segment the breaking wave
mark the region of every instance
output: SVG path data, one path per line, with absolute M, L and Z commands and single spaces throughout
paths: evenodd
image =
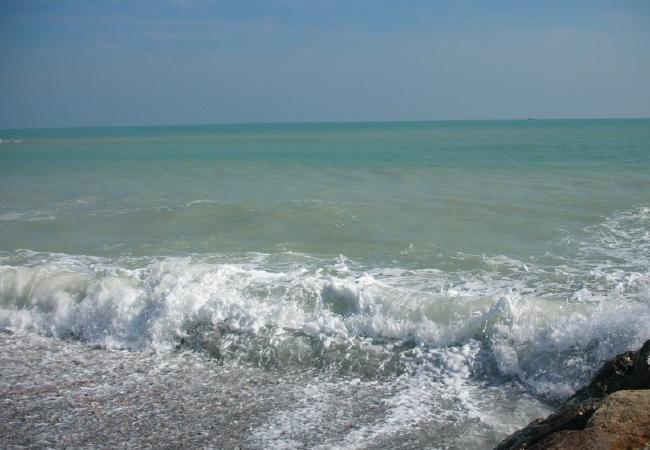
M 456 255 L 478 261 L 472 270 L 407 269 L 391 267 L 366 267 L 342 256 L 331 260 L 296 254 L 192 255 L 183 257 L 109 258 L 26 251 L 0 253 L 0 327 L 74 339 L 109 348 L 150 349 L 160 352 L 188 349 L 200 351 L 227 364 L 249 364 L 271 368 L 300 367 L 352 375 L 367 380 L 426 372 L 430 381 L 445 366 L 444 384 L 469 377 L 487 382 L 499 379 L 516 381 L 536 395 L 551 399 L 565 398 L 584 383 L 603 360 L 648 338 L 650 318 L 650 276 L 648 256 L 650 249 L 650 208 L 640 208 L 620 214 L 565 240 L 573 248 L 572 256 L 522 262 L 503 256 Z

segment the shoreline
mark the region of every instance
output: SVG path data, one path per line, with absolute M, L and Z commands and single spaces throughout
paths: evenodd
M 0 447 L 5 448 L 115 448 L 124 446 L 142 448 L 204 447 L 213 448 L 262 448 L 267 444 L 291 444 L 291 430 L 269 428 L 268 413 L 289 408 L 299 403 L 302 386 L 299 380 L 286 378 L 277 372 L 251 368 L 223 366 L 217 361 L 192 351 L 164 354 L 95 348 L 81 342 L 67 341 L 1 329 L 0 345 L 3 349 L 0 359 Z M 494 450 L 601 448 L 643 448 L 650 442 L 650 339 L 638 350 L 623 353 L 605 363 L 590 384 L 581 389 L 544 420 L 538 419 L 501 441 Z M 330 429 L 316 428 L 312 431 L 315 444 Z M 363 425 L 350 423 L 352 429 Z
M 0 447 L 4 449 L 33 448 L 201 448 L 210 447 L 237 448 L 247 445 L 245 431 L 256 418 L 255 409 L 259 404 L 256 386 L 263 383 L 269 395 L 273 395 L 278 407 L 291 400 L 291 394 L 262 370 L 243 369 L 234 371 L 192 352 L 180 352 L 169 358 L 150 352 L 131 352 L 92 348 L 82 343 L 63 341 L 34 335 L 12 334 L 4 332 L 0 334 L 0 346 L 3 350 L 0 356 Z M 247 417 L 238 422 L 232 417 Z
M 316 371 L 283 371 L 231 366 L 194 351 L 169 352 L 112 350 L 89 346 L 85 343 L 5 330 L 0 338 L 0 449 L 45 448 L 219 448 L 237 449 L 298 448 L 356 448 L 360 449 L 407 448 L 463 448 L 490 449 L 517 425 L 486 430 L 481 441 L 467 433 L 489 425 L 478 419 L 471 421 L 446 420 L 442 426 L 431 427 L 432 422 L 418 422 L 420 405 L 451 417 L 454 412 L 441 405 L 429 404 L 421 396 L 438 396 L 434 385 L 424 379 L 410 380 L 420 388 L 418 396 L 395 385 L 388 396 L 382 383 L 343 378 Z M 404 408 L 416 409 L 413 423 L 395 413 L 408 414 Z M 394 402 L 407 402 L 402 408 Z

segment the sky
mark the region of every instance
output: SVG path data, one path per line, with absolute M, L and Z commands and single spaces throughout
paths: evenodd
M 0 128 L 15 128 L 273 122 L 429 120 L 481 119 L 650 117 L 650 0 L 498 0 L 419 0 L 405 1 L 383 0 L 0 0 Z

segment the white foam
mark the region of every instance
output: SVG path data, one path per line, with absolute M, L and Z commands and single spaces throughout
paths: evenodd
M 282 411 L 275 411 L 268 421 L 252 430 L 250 439 L 258 448 L 279 449 L 293 449 L 304 448 L 302 441 L 306 435 L 315 431 L 320 427 L 325 410 L 331 408 L 336 401 L 329 391 L 330 383 L 320 383 L 306 385 L 300 393 L 295 395 L 296 403 L 289 409 Z
M 22 212 L 11 212 L 0 214 L 0 221 L 12 222 L 33 221 L 42 221 L 55 220 L 56 216 L 46 211 L 36 210 L 38 211 Z
M 199 199 L 197 200 L 193 200 L 186 203 L 185 204 L 186 207 L 189 207 L 197 205 L 206 204 L 217 204 L 224 203 L 224 202 L 219 200 L 205 199 Z
M 403 370 L 404 363 L 395 363 L 395 349 L 423 346 L 430 349 L 461 345 L 475 339 L 488 354 L 495 371 L 525 383 L 532 392 L 549 397 L 563 397 L 579 387 L 602 360 L 647 340 L 650 320 L 650 269 L 634 245 L 645 245 L 649 213 L 641 208 L 590 230 L 591 241 L 580 244 L 574 261 L 564 258 L 562 267 L 546 266 L 532 260 L 523 271 L 521 262 L 505 257 L 489 257 L 487 268 L 476 271 L 406 270 L 398 268 L 357 269 L 358 264 L 341 256 L 332 261 L 299 254 L 196 255 L 180 258 L 105 258 L 20 251 L 0 254 L 0 326 L 63 337 L 73 336 L 84 341 L 109 347 L 172 349 L 184 340 L 203 339 L 204 325 L 219 331 L 218 348 L 223 358 L 259 364 L 326 364 L 363 371 L 363 363 L 373 370 Z M 593 258 L 597 242 L 613 234 L 619 241 L 607 243 L 604 253 L 616 244 L 618 260 L 610 264 Z M 502 265 L 510 268 L 504 277 Z

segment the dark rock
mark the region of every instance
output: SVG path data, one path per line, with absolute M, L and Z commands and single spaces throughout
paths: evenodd
M 637 351 L 629 351 L 618 355 L 604 364 L 588 386 L 581 389 L 556 412 L 545 419 L 537 419 L 521 430 L 508 437 L 497 446 L 494 450 L 533 449 L 585 449 L 638 448 L 650 445 L 650 391 L 643 391 L 650 388 L 650 339 Z
M 590 449 L 634 449 L 647 448 L 650 444 L 650 390 L 621 390 L 608 396 L 593 413 L 582 430 L 564 431 L 556 432 L 549 435 L 530 446 L 530 450 L 540 450 L 555 449 L 559 450 Z
M 595 399 L 589 399 L 579 404 L 568 406 L 551 415 L 545 419 L 538 419 L 532 422 L 526 427 L 510 436 L 496 447 L 495 450 L 518 449 L 528 448 L 547 437 L 551 434 L 559 431 L 570 430 L 582 430 L 591 416 L 601 404 L 601 400 Z
M 608 439 L 606 433 L 593 429 L 587 429 L 583 430 L 578 430 L 562 431 L 554 433 L 530 447 L 530 450 L 565 450 L 569 449 L 574 450 L 611 450 L 611 444 Z
M 590 384 L 577 392 L 567 403 L 577 403 L 588 398 L 599 398 L 611 393 L 621 390 L 632 389 L 650 389 L 650 366 L 649 362 L 650 354 L 650 339 L 637 351 L 629 351 L 618 355 L 604 364 L 593 379 Z

